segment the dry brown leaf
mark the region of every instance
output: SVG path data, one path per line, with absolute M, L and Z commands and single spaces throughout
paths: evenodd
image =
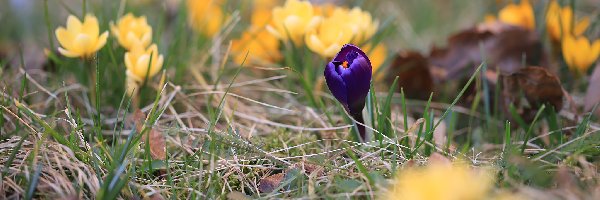
M 398 76 L 398 91 L 402 88 L 407 98 L 422 99 L 428 99 L 431 93 L 434 89 L 434 79 L 430 71 L 427 59 L 417 52 L 400 52 L 397 56 L 389 69 L 390 71 L 385 78 L 387 83 L 392 84 L 396 76 Z
M 135 127 L 136 128 L 136 132 L 140 132 L 143 126 L 146 116 L 140 109 L 137 109 L 134 113 L 128 116 L 126 122 L 125 126 L 130 129 Z
M 258 189 L 259 189 L 260 192 L 265 193 L 269 193 L 276 189 L 281 183 L 285 175 L 284 173 L 278 173 L 264 178 L 260 180 Z
M 470 76 L 478 66 L 484 61 L 484 56 L 488 64 L 488 68 L 492 70 L 497 69 L 504 73 L 511 73 L 516 71 L 523 66 L 523 58 L 525 57 L 526 64 L 531 65 L 536 65 L 545 64 L 541 43 L 536 33 L 520 27 L 499 23 L 493 23 L 491 24 L 484 24 L 470 29 L 464 30 L 450 37 L 449 36 L 447 48 L 433 48 L 430 53 L 429 62 L 435 67 L 440 68 L 446 72 L 447 76 L 442 78 L 451 79 L 459 79 L 466 76 Z
M 585 111 L 591 111 L 596 104 L 600 103 L 600 62 L 598 62 L 595 67 L 594 71 L 590 79 L 590 80 L 585 96 L 584 102 L 584 107 Z M 600 109 L 597 109 L 594 113 L 595 115 L 600 116 Z
M 166 149 L 165 151 L 166 146 L 165 139 L 161 132 L 156 129 L 157 128 L 153 128 L 148 132 L 145 133 L 149 135 L 142 136 L 142 142 L 147 140 L 150 148 L 150 154 L 153 159 L 158 160 L 166 160 Z M 128 117 L 126 121 L 127 128 L 131 128 L 135 127 L 137 134 L 142 130 L 146 116 L 141 110 L 137 109 L 133 114 Z
M 166 153 L 165 148 L 166 144 L 165 143 L 165 139 L 161 132 L 157 131 L 156 128 L 154 128 L 150 130 L 149 137 L 149 144 L 151 157 L 156 160 L 165 160 L 166 158 Z
M 553 106 L 557 112 L 561 110 L 563 106 L 564 96 L 563 89 L 557 76 L 551 73 L 544 68 L 531 66 L 519 70 L 512 74 L 505 77 L 504 82 L 505 105 L 512 103 L 516 106 L 520 105 L 519 99 L 522 92 L 531 107 L 534 115 L 536 111 L 542 104 L 547 104 Z M 520 113 L 526 116 L 532 115 L 525 113 Z M 527 119 L 532 119 L 532 116 L 523 118 Z
M 298 169 L 302 171 L 307 175 L 311 175 L 313 172 L 316 173 L 317 176 L 321 176 L 324 175 L 324 168 L 321 166 L 305 162 L 300 162 L 295 164 L 289 169 Z

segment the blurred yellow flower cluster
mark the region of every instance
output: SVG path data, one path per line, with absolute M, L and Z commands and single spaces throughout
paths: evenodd
M 581 74 L 585 74 L 595 61 L 597 60 L 600 53 L 600 40 L 592 42 L 583 35 L 590 25 L 590 21 L 589 17 L 584 17 L 576 21 L 573 9 L 569 6 L 562 7 L 556 0 L 552 0 L 549 4 L 545 17 L 546 27 L 550 40 L 561 48 L 562 52 L 563 58 L 571 71 Z M 499 15 L 498 20 L 504 23 L 523 27 L 531 30 L 535 30 L 535 20 L 533 8 L 529 0 L 521 0 L 519 4 L 510 3 L 499 11 Z M 494 17 L 487 15 L 485 21 L 490 22 L 495 21 Z
M 553 41 L 560 41 L 562 35 L 572 35 L 577 37 L 582 35 L 586 30 L 590 24 L 590 20 L 589 17 L 585 17 L 580 20 L 573 26 L 572 26 L 574 19 L 573 10 L 569 6 L 561 7 L 556 0 L 553 0 L 550 4 L 546 16 L 546 25 L 549 35 Z
M 126 68 L 126 76 L 127 74 L 126 86 L 128 94 L 133 94 L 141 83 L 152 77 L 159 72 L 163 64 L 163 56 L 158 52 L 158 48 L 156 44 L 150 44 L 152 40 L 152 27 L 148 24 L 145 16 L 135 17 L 133 14 L 129 13 L 117 20 L 117 24 L 111 23 L 111 27 L 112 33 L 123 47 L 128 50 L 124 55 L 124 60 Z
M 221 28 L 225 19 L 225 15 L 221 7 L 224 0 L 187 0 L 188 17 L 188 21 L 191 27 L 198 32 L 203 34 L 208 37 L 213 37 Z
M 246 59 L 246 62 L 257 63 L 265 62 L 270 63 L 279 61 L 282 57 L 279 49 L 280 45 L 278 39 L 269 33 L 266 29 L 266 25 L 269 24 L 272 18 L 272 10 L 278 2 L 277 0 L 255 0 L 252 5 L 253 7 L 250 27 L 243 33 L 240 38 L 232 41 L 232 51 L 235 55 L 234 61 L 238 64 L 242 64 Z M 246 58 L 246 53 L 249 56 Z
M 78 57 L 89 58 L 106 44 L 106 41 L 108 36 L 108 32 L 99 33 L 99 26 L 97 18 L 91 15 L 86 15 L 82 23 L 77 17 L 70 15 L 67 20 L 66 28 L 61 27 L 57 28 L 55 32 L 57 40 L 61 46 L 57 49 L 61 54 L 67 57 Z
M 244 59 L 247 52 L 248 54 L 247 60 L 252 62 L 257 61 L 278 62 L 282 57 L 279 51 L 280 45 L 279 41 L 299 47 L 306 45 L 307 48 L 325 58 L 331 58 L 339 51 L 344 44 L 350 43 L 361 45 L 373 63 L 374 71 L 384 62 L 387 52 L 384 44 L 379 44 L 373 48 L 371 44 L 366 42 L 378 31 L 379 22 L 372 18 L 371 14 L 357 7 L 350 9 L 332 4 L 313 5 L 310 1 L 296 0 L 287 0 L 283 5 L 277 6 L 280 1 L 274 0 L 255 0 L 253 6 L 250 27 L 243 33 L 240 38 L 233 41 L 232 50 L 236 56 L 235 60 L 239 65 Z
M 373 20 L 370 14 L 361 10 L 360 8 L 346 9 L 348 8 L 337 7 L 331 12 L 330 16 L 323 19 L 316 28 L 310 31 L 306 36 L 306 44 L 310 49 L 324 57 L 333 57 L 342 46 L 347 43 L 361 44 L 374 35 L 378 27 L 378 22 Z
M 570 70 L 578 74 L 585 74 L 592 65 L 597 59 L 600 53 L 600 40 L 591 41 L 583 35 L 589 26 L 590 22 L 589 17 L 584 17 L 575 23 L 575 18 L 573 9 L 569 6 L 561 7 L 557 1 L 553 0 L 550 4 L 546 16 L 546 21 L 549 37 L 555 42 L 560 42 L 563 57 Z
M 313 6 L 309 1 L 291 0 L 287 0 L 283 6 L 275 7 L 272 11 L 272 23 L 267 26 L 267 30 L 279 39 L 287 41 L 291 41 L 297 46 L 301 46 L 305 34 L 315 28 L 321 17 L 316 15 L 315 15 Z
M 493 186 L 494 181 L 493 174 L 485 170 L 478 170 L 470 169 L 466 165 L 445 163 L 433 163 L 423 168 L 411 168 L 400 171 L 389 190 L 384 194 L 383 199 L 392 200 L 472 200 L 487 199 Z

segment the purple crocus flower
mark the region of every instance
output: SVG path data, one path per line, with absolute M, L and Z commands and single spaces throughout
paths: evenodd
M 334 57 L 332 61 L 328 63 L 325 69 L 324 74 L 328 88 L 336 99 L 341 103 L 349 114 L 358 122 L 363 123 L 362 111 L 365 105 L 366 97 L 369 91 L 372 74 L 372 69 L 371 62 L 363 51 L 354 45 L 350 44 L 345 44 L 338 54 Z M 362 140 L 365 141 L 365 127 L 361 125 L 357 124 L 358 129 Z

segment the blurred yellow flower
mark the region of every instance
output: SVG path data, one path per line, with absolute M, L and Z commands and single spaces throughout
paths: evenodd
M 372 45 L 368 44 L 362 47 L 363 50 L 367 55 L 372 65 L 372 71 L 375 80 L 381 80 L 384 76 L 385 72 L 381 71 L 382 72 L 378 72 L 379 68 L 382 66 L 385 61 L 387 57 L 387 51 L 386 46 L 382 43 L 380 43 L 372 49 Z
M 260 8 L 262 9 L 257 9 L 253 10 L 251 18 L 251 26 L 258 27 L 264 27 L 270 23 L 272 18 L 272 13 L 270 9 L 264 9 Z
M 331 58 L 337 54 L 340 50 L 343 45 L 350 42 L 354 35 L 353 32 L 349 31 L 348 24 L 346 21 L 340 21 L 340 18 L 329 17 L 321 21 L 317 27 L 313 30 L 308 32 L 305 38 L 305 42 L 308 48 L 314 52 L 326 58 Z
M 105 45 L 109 33 L 106 31 L 100 35 L 99 32 L 99 26 L 97 18 L 91 15 L 87 15 L 84 19 L 83 23 L 73 15 L 70 15 L 67 20 L 66 28 L 61 27 L 57 28 L 55 32 L 57 39 L 61 46 L 57 50 L 63 55 L 69 57 L 89 57 L 100 49 Z
M 571 70 L 580 73 L 585 74 L 591 65 L 595 62 L 598 57 L 600 53 L 600 40 L 595 40 L 592 45 L 590 41 L 585 37 L 576 37 L 570 34 L 563 37 L 562 46 L 562 51 L 564 60 Z
M 291 40 L 296 46 L 302 45 L 303 38 L 306 32 L 308 32 L 315 28 L 320 20 L 320 17 L 314 15 L 313 5 L 309 1 L 287 0 L 285 4 L 281 7 L 275 7 L 272 12 L 273 21 L 272 25 L 267 25 L 267 30 L 276 37 L 282 40 Z
M 523 27 L 531 30 L 535 29 L 535 22 L 534 11 L 532 6 L 528 0 L 521 0 L 520 4 L 518 5 L 512 3 L 506 6 L 500 10 L 499 15 L 499 20 L 505 23 Z
M 341 8 L 332 3 L 323 3 L 325 4 L 316 5 L 312 6 L 314 7 L 314 14 L 318 16 L 328 17 L 331 16 L 331 15 L 335 9 L 339 8 Z
M 483 170 L 470 170 L 467 166 L 455 164 L 456 165 L 448 164 L 432 163 L 424 168 L 411 168 L 400 171 L 393 184 L 392 188 L 384 195 L 384 199 L 393 200 L 474 200 L 485 199 L 493 185 L 493 175 L 487 171 Z
M 163 62 L 163 55 L 160 55 L 156 44 L 152 44 L 149 48 L 145 49 L 145 47 L 138 45 L 134 46 L 130 51 L 125 53 L 125 65 L 127 69 L 127 76 L 138 82 L 142 82 L 148 78 L 148 79 L 156 74 L 162 68 Z
M 279 50 L 279 40 L 269 33 L 263 28 L 251 28 L 243 33 L 240 39 L 233 40 L 231 50 L 235 55 L 234 60 L 237 64 L 242 64 L 245 58 L 247 63 L 266 62 L 274 62 L 279 61 L 282 57 Z M 248 57 L 246 58 L 246 53 L 248 53 Z
M 225 18 L 224 14 L 220 6 L 221 6 L 222 0 L 187 0 L 188 15 L 188 19 L 190 26 L 199 32 L 209 37 L 213 36 L 220 30 Z
M 553 0 L 550 4 L 547 12 L 546 19 L 546 24 L 548 32 L 550 36 L 553 41 L 561 41 L 561 34 L 572 34 L 577 37 L 583 34 L 590 24 L 590 18 L 586 17 L 580 20 L 572 28 L 572 24 L 574 20 L 573 11 L 569 6 L 563 7 L 561 8 L 557 1 Z
M 116 37 L 120 45 L 127 49 L 131 49 L 133 46 L 140 45 L 146 47 L 151 43 L 152 33 L 152 27 L 148 25 L 147 21 L 145 16 L 137 17 L 130 13 L 129 13 L 118 20 L 116 25 L 113 23 L 110 24 L 112 34 Z
M 352 43 L 359 45 L 372 37 L 376 32 L 379 26 L 379 22 L 373 19 L 370 13 L 364 11 L 357 7 L 350 10 L 346 9 L 335 9 L 332 14 L 330 18 L 336 19 L 340 24 L 345 22 L 347 27 L 346 30 L 350 30 L 353 34 Z

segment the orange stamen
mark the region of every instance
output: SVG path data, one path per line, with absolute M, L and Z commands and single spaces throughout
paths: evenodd
M 344 61 L 342 64 L 343 68 L 348 68 L 349 66 L 348 65 L 348 61 Z

